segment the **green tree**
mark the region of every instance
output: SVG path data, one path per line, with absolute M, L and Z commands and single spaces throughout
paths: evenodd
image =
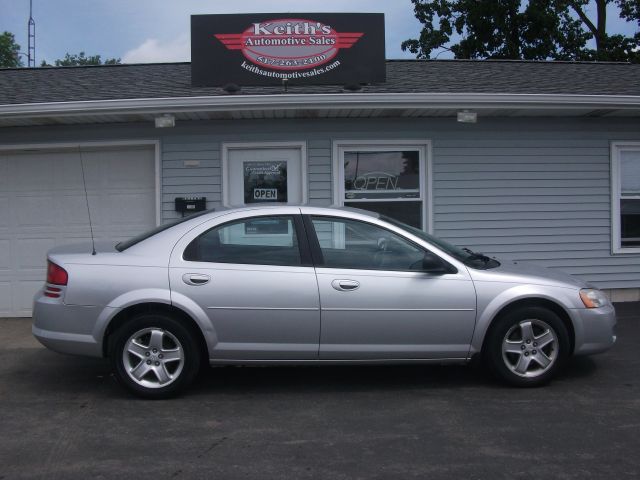
M 76 66 L 99 65 L 106 65 L 121 64 L 121 58 L 109 58 L 103 61 L 99 55 L 86 56 L 85 52 L 82 51 L 78 54 L 74 54 L 66 53 L 64 58 L 62 59 L 55 60 L 53 65 L 48 63 L 44 59 L 41 64 L 41 67 L 54 66 Z
M 640 32 L 631 37 L 620 34 L 610 34 L 606 29 L 607 5 L 612 4 L 616 7 L 620 18 L 628 22 L 635 22 L 640 28 L 640 0 L 436 0 L 432 1 L 412 0 L 416 17 L 423 25 L 419 38 L 406 40 L 402 44 L 402 49 L 411 51 L 419 58 L 430 58 L 433 52 L 451 51 L 456 58 L 532 59 L 640 61 Z M 593 21 L 589 15 L 591 6 L 595 6 L 595 16 Z M 595 49 L 589 46 L 590 40 L 594 40 Z
M 23 64 L 19 54 L 20 50 L 20 46 L 15 42 L 15 38 L 12 33 L 5 31 L 0 36 L 0 68 L 13 68 L 22 66 Z

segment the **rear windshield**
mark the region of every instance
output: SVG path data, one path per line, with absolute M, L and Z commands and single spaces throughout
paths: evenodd
M 122 242 L 118 243 L 115 247 L 117 251 L 121 252 L 151 237 L 172 227 L 187 221 L 212 212 L 213 210 L 205 210 L 162 225 L 138 235 Z

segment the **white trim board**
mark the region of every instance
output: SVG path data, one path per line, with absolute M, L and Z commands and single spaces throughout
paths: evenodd
M 533 108 L 552 109 L 563 108 L 580 110 L 601 108 L 640 109 L 640 96 L 624 95 L 520 94 L 472 93 L 341 93 L 337 94 L 291 94 L 179 97 L 99 100 L 0 105 L 0 115 L 5 117 L 24 118 L 55 115 L 66 116 L 86 115 L 92 113 L 104 115 L 113 114 L 160 114 L 170 112 L 224 111 L 262 109 L 276 109 L 280 110 L 299 109 L 370 108 L 374 109 L 417 108 L 444 108 L 461 109 L 468 108 L 511 109 L 528 109 Z

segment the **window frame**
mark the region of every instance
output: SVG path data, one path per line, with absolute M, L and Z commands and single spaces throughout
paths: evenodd
M 390 140 L 339 140 L 333 141 L 333 157 L 334 205 L 344 206 L 345 201 L 344 152 L 366 152 L 412 150 L 419 151 L 419 162 L 420 174 L 419 179 L 420 197 L 416 199 L 353 199 L 348 201 L 352 203 L 379 202 L 396 202 L 421 201 L 422 211 L 421 218 L 422 224 L 421 228 L 433 235 L 433 199 L 432 176 L 432 146 L 430 140 L 416 139 L 394 139 Z
M 621 222 L 620 202 L 622 198 L 621 177 L 621 153 L 625 151 L 636 151 L 640 152 L 640 141 L 617 141 L 611 143 L 611 151 L 610 155 L 611 163 L 611 248 L 612 254 L 640 254 L 640 247 L 622 247 Z M 627 199 L 636 199 L 640 200 L 640 195 L 623 197 Z
M 247 216 L 224 222 L 211 227 L 199 233 L 194 237 L 185 245 L 180 254 L 180 261 L 191 264 L 194 263 L 211 265 L 215 264 L 224 265 L 243 265 L 241 266 L 254 265 L 264 267 L 284 267 L 293 268 L 304 267 L 306 268 L 314 266 L 309 241 L 309 237 L 303 224 L 302 214 L 295 214 L 283 213 L 281 214 L 264 214 Z M 238 263 L 236 262 L 213 262 L 202 260 L 192 260 L 185 258 L 185 253 L 191 245 L 201 237 L 213 230 L 225 228 L 230 225 L 246 222 L 261 218 L 271 218 L 274 217 L 287 217 L 292 219 L 293 223 L 294 232 L 297 238 L 297 245 L 300 258 L 300 264 L 293 265 L 280 263 L 276 264 Z

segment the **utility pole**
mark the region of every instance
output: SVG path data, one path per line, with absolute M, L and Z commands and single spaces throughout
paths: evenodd
M 35 22 L 32 15 L 32 8 L 33 0 L 30 0 L 30 14 L 28 22 L 28 53 L 27 57 L 28 61 L 28 67 L 32 68 L 35 67 Z

